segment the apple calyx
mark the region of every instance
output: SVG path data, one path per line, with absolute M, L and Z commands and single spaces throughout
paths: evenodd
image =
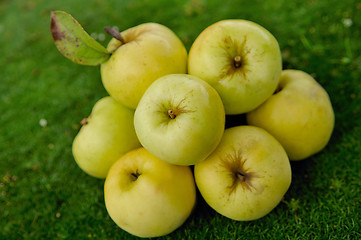
M 107 26 L 105 27 L 104 28 L 105 32 L 109 34 L 111 36 L 119 41 L 123 44 L 125 44 L 126 43 L 124 39 L 121 35 L 119 31 L 116 28 Z
M 248 176 L 247 174 L 240 170 L 236 172 L 235 175 L 239 180 L 239 181 L 244 182 L 245 182 Z
M 183 108 L 180 108 L 178 105 L 177 107 L 168 109 L 167 114 L 167 115 L 169 119 L 170 120 L 175 119 L 179 114 L 189 112 L 191 112 Z
M 230 187 L 232 191 L 233 192 L 237 187 L 240 183 L 240 185 L 248 190 L 252 190 L 254 188 L 252 184 L 251 185 L 251 180 L 254 175 L 255 174 L 250 173 L 246 173 L 244 170 L 240 169 L 239 169 L 232 173 L 234 173 L 234 179 L 232 184 Z
M 173 109 L 169 109 L 167 113 L 168 113 L 168 117 L 171 119 L 175 119 L 177 115 L 175 111 Z
M 137 170 L 134 172 L 130 173 L 131 180 L 134 182 L 137 181 L 137 180 L 141 174 L 138 172 L 138 170 Z
M 242 65 L 242 57 L 239 55 L 238 55 L 234 57 L 233 62 L 235 68 L 240 68 Z
M 51 11 L 51 20 L 50 29 L 55 45 L 62 55 L 74 62 L 78 64 L 92 66 L 97 66 L 107 61 L 111 54 L 107 49 L 89 35 L 77 21 L 69 14 L 65 12 L 61 11 Z
M 247 160 L 246 158 L 242 157 L 239 151 L 236 151 L 232 154 L 228 154 L 223 158 L 222 159 L 221 163 L 223 168 L 230 172 L 232 180 L 232 182 L 229 186 L 230 192 L 233 193 L 237 188 L 240 185 L 245 189 L 252 191 L 254 187 L 251 182 L 251 180 L 255 177 L 257 177 L 254 173 L 249 171 L 250 170 L 245 167 L 245 164 Z

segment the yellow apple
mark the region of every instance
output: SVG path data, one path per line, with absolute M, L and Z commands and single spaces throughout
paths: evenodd
M 322 150 L 327 144 L 331 136 L 334 126 L 334 114 L 330 99 L 327 93 L 321 85 L 313 78 L 308 74 L 299 70 L 284 70 L 281 75 L 279 86 L 276 92 L 263 104 L 253 111 L 247 113 L 247 122 L 251 125 L 258 126 L 265 129 L 275 137 L 282 144 L 291 160 L 302 160 Z
M 69 59 L 78 64 L 93 66 L 101 66 L 101 75 L 103 84 L 109 95 L 122 104 L 135 110 L 141 97 L 150 84 L 158 78 L 164 75 L 179 73 L 186 73 L 187 69 L 187 52 L 184 45 L 174 32 L 165 26 L 157 23 L 145 23 L 128 29 L 120 33 L 115 27 L 106 27 L 105 31 L 113 37 L 106 48 L 92 38 L 76 20 L 68 13 L 61 11 L 51 11 L 51 31 L 55 45 L 62 54 Z
M 291 183 L 291 167 L 286 152 L 278 141 L 263 129 L 252 126 L 239 126 L 226 129 L 221 142 L 214 152 L 205 160 L 195 165 L 194 172 L 197 187 L 206 202 L 216 211 L 222 215 L 235 220 L 244 221 L 254 220 L 264 216 L 277 206 L 287 191 Z
M 164 75 L 176 73 L 186 73 L 187 55 L 186 49 L 180 39 L 168 28 L 160 24 L 154 23 L 145 23 L 134 27 L 130 28 L 120 33 L 120 40 L 113 38 L 108 45 L 107 50 L 112 53 L 111 57 L 101 65 L 101 75 L 103 84 L 108 93 L 117 101 L 130 108 L 136 108 L 141 97 L 152 82 Z
M 257 24 L 249 21 L 238 19 L 233 20 L 222 20 L 206 28 L 196 39 L 190 49 L 188 61 L 188 73 L 201 78 L 214 87 L 220 95 L 224 103 L 226 114 L 238 114 L 245 113 L 254 109 L 272 95 L 277 86 L 282 68 L 282 62 L 279 45 L 277 41 L 271 33 L 264 28 Z
M 172 232 L 182 225 L 192 212 L 196 202 L 196 189 L 192 172 L 190 167 L 173 165 L 160 160 L 143 148 L 140 148 L 129 152 L 120 158 L 111 168 L 106 179 L 104 187 L 105 202 L 106 208 L 110 216 L 117 225 L 124 230 L 138 237 L 154 237 L 166 235 Z
M 204 159 L 215 149 L 222 137 L 225 126 L 225 114 L 223 104 L 216 90 L 204 81 L 194 76 L 186 74 L 172 74 L 161 77 L 157 80 L 147 89 L 138 106 L 135 112 L 134 123 L 137 135 L 142 145 L 155 156 L 162 160 L 173 164 L 182 165 L 192 165 Z
M 89 117 L 82 122 L 83 125 L 73 141 L 72 150 L 74 158 L 79 167 L 88 174 L 94 177 L 101 178 L 105 178 L 111 165 L 121 156 L 127 152 L 141 146 L 135 132 L 133 121 L 134 117 L 134 111 L 120 104 L 111 97 L 108 96 L 101 99 L 95 104 Z

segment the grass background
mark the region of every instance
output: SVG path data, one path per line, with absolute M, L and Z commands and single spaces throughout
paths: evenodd
M 141 0 L 137 1 L 99 0 L 58 0 L 54 1 L 36 0 L 0 0 L 0 11 L 0 239 L 131 239 L 135 238 L 117 227 L 108 216 L 103 201 L 103 180 L 92 178 L 80 170 L 74 161 L 71 152 L 71 144 L 80 126 L 79 121 L 88 115 L 96 101 L 107 94 L 101 83 L 99 68 L 76 65 L 60 55 L 53 42 L 49 30 L 51 10 L 63 10 L 73 15 L 89 33 L 105 45 L 110 39 L 102 33 L 105 25 L 116 25 L 122 30 L 151 20 L 168 26 L 182 39 L 188 50 L 194 40 L 205 27 L 221 19 L 240 18 L 255 21 L 271 31 L 278 40 L 283 54 L 284 68 L 295 68 L 311 73 L 329 93 L 336 115 L 336 124 L 332 138 L 324 151 L 302 162 L 292 163 L 293 177 L 291 186 L 284 199 L 270 214 L 256 221 L 248 222 L 238 222 L 230 220 L 216 213 L 200 198 L 195 212 L 183 226 L 171 234 L 159 239 L 361 239 L 360 215 L 361 211 L 361 82 L 361 2 L 354 0 L 251 1 L 213 0 Z

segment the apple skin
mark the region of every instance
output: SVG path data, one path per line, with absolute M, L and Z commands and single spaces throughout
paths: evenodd
M 145 23 L 134 27 L 130 28 L 120 33 L 125 42 L 125 44 L 114 38 L 109 43 L 107 49 L 112 55 L 107 62 L 101 64 L 101 75 L 103 84 L 108 93 L 116 100 L 122 104 L 130 108 L 135 109 L 141 97 L 150 84 L 161 76 L 174 73 L 186 73 L 187 57 L 187 52 L 181 40 L 168 28 L 160 24 L 154 23 Z
M 216 90 L 204 81 L 196 77 L 185 74 L 170 74 L 162 77 L 155 81 L 147 90 L 141 100 L 135 112 L 134 123 L 137 135 L 142 145 L 149 151 L 157 157 L 169 163 L 180 165 L 192 165 L 204 159 L 216 148 L 222 137 L 225 126 L 225 114 L 223 104 Z M 174 119 L 170 118 L 169 111 L 174 112 Z
M 166 235 L 172 232 L 182 225 L 191 214 L 196 204 L 196 188 L 192 172 L 190 167 L 173 165 L 160 160 L 143 148 L 140 148 L 129 152 L 120 158 L 111 168 L 105 182 L 104 188 L 105 202 L 106 208 L 110 216 L 117 225 L 124 230 L 138 237 L 154 237 Z
M 259 219 L 273 210 L 279 203 L 288 189 L 291 183 L 291 167 L 286 152 L 277 140 L 263 129 L 252 126 L 239 126 L 226 129 L 221 142 L 215 151 L 205 160 L 195 165 L 194 172 L 197 187 L 206 202 L 216 211 L 222 215 L 229 218 L 240 221 L 247 221 Z
M 214 87 L 220 95 L 224 103 L 226 114 L 240 114 L 245 113 L 254 109 L 266 100 L 273 93 L 277 86 L 282 68 L 282 60 L 279 46 L 277 41 L 271 33 L 259 25 L 249 21 L 238 19 L 236 20 L 222 20 L 206 28 L 196 39 L 190 49 L 188 61 L 188 73 L 201 78 Z
M 99 100 L 94 106 L 90 115 L 74 139 L 72 146 L 72 150 L 75 161 L 82 170 L 93 177 L 101 178 L 105 178 L 110 167 L 121 156 L 127 152 L 141 146 L 135 132 L 133 120 L 134 118 L 134 110 L 133 110 L 121 105 L 109 96 L 107 96 Z
M 305 159 L 322 150 L 327 144 L 332 134 L 334 126 L 334 113 L 330 99 L 327 93 L 317 81 L 308 74 L 302 71 L 289 69 L 282 72 L 278 89 L 268 100 L 256 109 L 247 114 L 247 120 L 248 124 L 260 127 L 266 130 L 270 133 L 282 144 L 291 160 L 300 160 Z

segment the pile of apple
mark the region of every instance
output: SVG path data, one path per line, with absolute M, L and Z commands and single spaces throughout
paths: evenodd
M 119 227 L 134 235 L 142 237 L 153 237 L 169 234 L 183 224 L 195 208 L 197 188 L 207 204 L 221 215 L 239 221 L 255 220 L 264 216 L 278 205 L 291 184 L 291 173 L 290 160 L 302 160 L 322 150 L 329 141 L 334 125 L 334 114 L 328 94 L 309 74 L 298 70 L 283 70 L 279 44 L 272 34 L 258 24 L 244 20 L 223 20 L 208 27 L 197 37 L 188 54 L 180 39 L 167 27 L 154 23 L 146 23 L 121 32 L 109 27 L 105 30 L 113 36 L 106 49 L 88 35 L 79 24 L 68 13 L 56 11 L 51 13 L 51 31 L 56 45 L 62 54 L 77 63 L 88 65 L 100 65 L 102 82 L 109 95 L 96 103 L 89 117 L 82 121 L 82 126 L 73 143 L 73 155 L 78 166 L 92 177 L 105 178 L 104 192 L 106 208 L 110 216 Z M 245 114 L 248 125 L 225 128 L 226 115 Z

